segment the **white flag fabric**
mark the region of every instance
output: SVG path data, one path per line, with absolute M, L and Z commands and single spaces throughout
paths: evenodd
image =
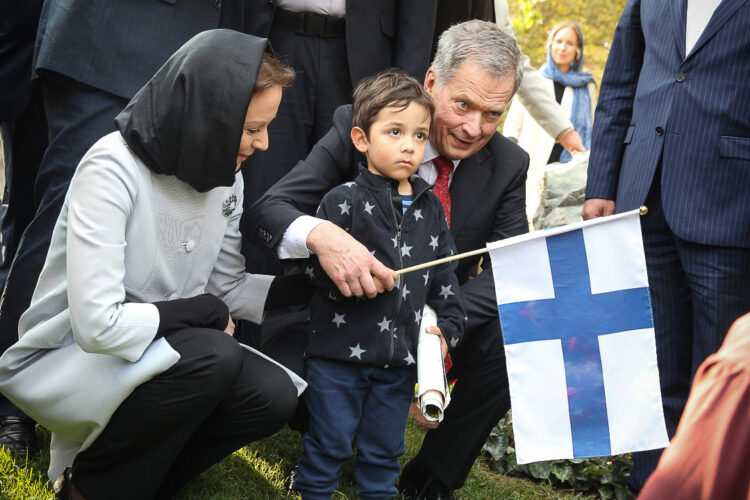
M 669 444 L 663 414 L 648 284 L 638 210 L 493 242 L 487 245 L 491 258 L 507 361 L 517 459 L 518 463 L 557 459 L 603 456 L 665 447 Z

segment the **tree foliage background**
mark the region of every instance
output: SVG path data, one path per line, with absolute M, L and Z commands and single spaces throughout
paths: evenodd
M 581 26 L 583 32 L 585 45 L 584 52 L 584 66 L 595 78 L 599 85 L 616 25 L 627 0 L 509 0 L 508 3 L 513 20 L 515 34 L 523 50 L 530 58 L 533 65 L 538 68 L 547 61 L 545 45 L 549 30 L 560 21 L 573 20 Z

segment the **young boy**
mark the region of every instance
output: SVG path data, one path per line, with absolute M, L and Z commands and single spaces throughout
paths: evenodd
M 355 467 L 360 499 L 393 498 L 398 494 L 394 484 L 400 472 L 398 457 L 405 451 L 404 436 L 409 407 L 414 395 L 418 334 L 423 306 L 428 303 L 438 313 L 438 326 L 431 332 L 443 337 L 444 355 L 448 344 L 455 348 L 462 334 L 465 318 L 452 262 L 401 276 L 394 289 L 369 300 L 343 298 L 313 257 L 305 271 L 318 289 L 311 305 L 310 333 L 305 355 L 309 387 L 305 396 L 310 415 L 296 486 L 304 499 L 330 499 L 354 444 L 358 449 Z M 431 98 L 417 81 L 398 70 L 389 70 L 364 80 L 354 91 L 352 141 L 367 160 L 355 181 L 338 186 L 323 197 L 317 216 L 334 222 L 358 239 L 383 263 L 395 270 L 453 254 L 454 248 L 441 203 L 428 184 L 415 174 L 422 160 L 434 110 Z

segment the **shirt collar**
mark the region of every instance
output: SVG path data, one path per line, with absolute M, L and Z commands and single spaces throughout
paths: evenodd
M 421 165 L 423 165 L 433 160 L 441 154 L 438 151 L 431 141 L 429 140 L 425 150 L 424 156 Z M 460 160 L 452 160 L 454 167 L 454 171 L 460 162 Z

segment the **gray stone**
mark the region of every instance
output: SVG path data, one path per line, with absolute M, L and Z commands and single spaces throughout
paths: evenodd
M 569 163 L 555 163 L 547 165 L 540 187 L 541 196 L 539 205 L 533 219 L 534 230 L 559 226 L 581 221 L 581 212 L 583 208 L 589 153 L 577 154 Z

